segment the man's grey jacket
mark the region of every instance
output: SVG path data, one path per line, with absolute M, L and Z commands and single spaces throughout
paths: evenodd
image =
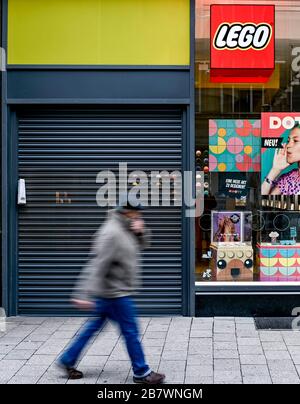
M 104 223 L 95 234 L 89 260 L 79 277 L 72 295 L 73 299 L 89 300 L 92 298 L 115 298 L 133 295 L 140 286 L 139 255 L 140 250 L 150 245 L 150 231 L 145 228 L 143 234 L 137 236 L 130 230 L 130 220 L 124 215 L 116 210 L 108 211 L 108 217 Z

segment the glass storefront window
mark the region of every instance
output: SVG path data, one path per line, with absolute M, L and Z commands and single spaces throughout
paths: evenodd
M 249 4 L 248 0 L 229 1 L 213 0 L 196 0 L 195 88 L 196 118 L 196 148 L 195 153 L 196 171 L 204 171 L 204 213 L 195 223 L 196 241 L 196 282 L 236 283 L 246 282 L 277 285 L 300 281 L 300 126 L 300 8 L 299 1 L 272 1 L 275 8 L 275 69 L 266 83 L 215 83 L 211 81 L 210 50 L 210 5 L 215 4 Z M 252 0 L 252 5 L 265 5 L 265 1 Z

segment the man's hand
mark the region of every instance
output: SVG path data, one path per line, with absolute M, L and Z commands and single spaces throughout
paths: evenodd
M 144 221 L 141 219 L 133 219 L 130 226 L 131 230 L 136 234 L 143 233 L 144 231 Z
M 92 301 L 83 300 L 77 299 L 71 299 L 72 303 L 79 309 L 87 310 L 91 310 L 95 308 L 95 303 Z

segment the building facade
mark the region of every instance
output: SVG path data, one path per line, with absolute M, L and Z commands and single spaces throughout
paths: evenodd
M 296 1 L 272 1 L 273 9 L 258 15 L 269 20 L 258 21 L 255 6 L 265 6 L 264 1 L 252 0 L 251 14 L 252 43 L 246 34 L 233 45 L 221 43 L 238 38 L 237 31 L 230 34 L 228 30 L 238 23 L 242 28 L 245 21 L 238 16 L 236 7 L 249 6 L 246 1 L 229 1 L 233 20 L 229 23 L 223 7 L 216 9 L 221 38 L 212 33 L 214 22 L 212 4 L 222 6 L 223 1 L 165 0 L 144 1 L 100 0 L 71 1 L 57 0 L 2 0 L 2 44 L 7 60 L 6 71 L 2 73 L 2 304 L 9 315 L 60 315 L 75 314 L 68 300 L 74 282 L 87 258 L 92 236 L 104 219 L 107 208 L 97 206 L 96 196 L 99 188 L 98 173 L 106 169 L 119 176 L 119 163 L 126 164 L 128 171 L 141 170 L 149 175 L 154 171 L 192 172 L 195 178 L 195 193 L 200 187 L 204 198 L 204 212 L 200 217 L 188 218 L 185 206 L 169 205 L 149 206 L 145 211 L 145 219 L 153 234 L 153 244 L 143 255 L 143 286 L 137 298 L 140 314 L 195 315 L 195 303 L 198 298 L 203 306 L 218 296 L 274 295 L 283 296 L 299 294 L 300 268 L 299 220 L 297 153 L 297 126 L 299 95 L 299 30 L 297 22 L 299 7 Z M 215 65 L 211 55 L 215 52 L 227 52 L 230 65 Z M 240 59 L 246 64 L 247 77 L 241 78 Z M 22 200 L 22 184 L 25 184 L 26 199 Z M 241 50 L 244 43 L 243 58 L 236 57 Z M 239 67 L 233 72 L 234 61 Z

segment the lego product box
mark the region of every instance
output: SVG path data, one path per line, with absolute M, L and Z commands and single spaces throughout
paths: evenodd
M 234 242 L 234 243 L 211 243 L 212 259 L 212 267 L 215 272 L 215 277 L 217 281 L 253 281 L 253 250 L 251 244 Z
M 258 244 L 258 249 L 260 273 L 260 281 L 300 281 L 300 243 L 289 245 L 265 243 Z

